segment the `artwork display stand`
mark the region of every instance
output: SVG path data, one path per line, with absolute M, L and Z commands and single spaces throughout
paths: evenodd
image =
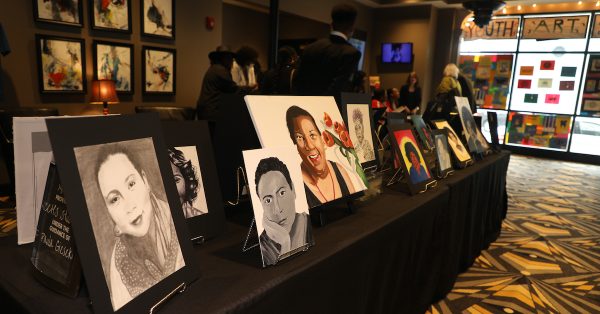
M 436 172 L 437 172 L 437 175 L 438 179 L 443 179 L 454 174 L 455 171 L 454 170 L 450 170 L 445 173 L 445 175 L 442 175 L 442 174 L 439 168 L 438 168 Z
M 402 168 L 400 167 L 398 167 L 394 173 L 387 181 L 386 186 L 388 186 L 388 187 L 397 183 L 401 181 L 404 177 L 404 172 Z
M 177 294 L 181 294 L 182 293 L 186 290 L 187 286 L 188 285 L 184 282 L 183 282 L 156 303 L 150 308 L 149 313 L 150 314 L 156 313 L 159 307 L 166 303 L 166 302 L 172 298 Z
M 243 167 L 239 166 L 236 170 L 236 178 L 237 182 L 236 186 L 237 186 L 236 200 L 234 201 L 227 201 L 227 205 L 228 204 L 232 206 L 235 206 L 239 205 L 241 199 L 245 191 L 247 194 L 248 188 L 248 183 L 245 171 Z M 243 183 L 243 185 L 240 184 Z
M 256 230 L 256 234 L 258 234 L 258 232 L 255 227 L 255 218 L 252 218 L 252 220 L 248 231 L 242 248 L 242 252 L 244 253 L 258 246 L 259 246 L 258 237 L 257 238 L 257 242 L 252 244 L 249 247 L 248 245 L 250 238 L 253 233 L 253 230 Z

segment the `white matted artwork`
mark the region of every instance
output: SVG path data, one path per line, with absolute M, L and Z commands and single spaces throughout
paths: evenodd
M 317 96 L 246 96 L 245 100 L 259 139 L 263 148 L 295 145 L 297 163 L 301 166 L 303 179 L 307 193 L 307 200 L 310 208 L 365 190 L 368 182 L 336 103 L 333 97 Z
M 439 161 L 440 171 L 445 171 L 452 168 L 452 164 L 450 158 L 447 137 L 443 134 L 434 134 L 435 144 L 436 149 L 437 157 Z
M 174 178 L 182 205 L 185 218 L 190 218 L 208 213 L 208 208 L 201 172 L 196 146 L 185 146 L 183 147 L 175 147 L 168 150 L 169 158 L 173 172 Z
M 468 98 L 455 96 L 455 99 L 460 116 L 463 128 L 463 131 L 470 151 L 476 153 L 483 153 L 490 149 L 489 145 L 480 131 L 477 127 L 476 123 L 472 114 L 469 103 Z
M 243 151 L 244 162 L 248 179 L 249 192 L 252 202 L 263 262 L 263 266 L 276 264 L 279 260 L 288 256 L 297 250 L 314 244 L 310 222 L 309 211 L 298 157 L 294 146 L 289 146 L 267 148 Z
M 369 107 L 362 104 L 348 104 L 347 106 L 348 118 L 347 116 L 349 134 L 360 162 L 363 163 L 375 160 L 375 156 L 373 138 L 372 133 L 371 120 L 369 112 Z

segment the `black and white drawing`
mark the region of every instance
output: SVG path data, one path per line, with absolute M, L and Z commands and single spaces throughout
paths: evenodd
M 174 178 L 179 196 L 182 204 L 184 215 L 187 219 L 193 217 L 208 213 L 208 209 L 197 152 L 195 146 L 187 146 L 183 147 L 175 147 L 168 149 L 168 153 Z
M 359 160 L 361 164 L 366 162 L 373 161 L 375 158 L 374 148 L 370 117 L 369 112 L 369 107 L 362 105 L 347 104 L 348 120 L 348 129 L 350 134 L 350 138 L 353 144 Z

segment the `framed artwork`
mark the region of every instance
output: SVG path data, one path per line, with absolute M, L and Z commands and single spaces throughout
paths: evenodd
M 309 207 L 312 208 L 337 199 L 346 198 L 367 188 L 368 183 L 359 158 L 334 98 L 322 96 L 303 97 L 299 96 L 253 96 L 245 96 L 246 104 L 262 147 L 267 148 L 293 145 L 297 154 L 297 162 L 301 166 Z
M 219 182 L 208 125 L 206 121 L 161 121 L 167 146 L 167 151 L 182 208 L 190 233 L 191 239 L 200 241 L 212 238 L 220 234 L 224 229 L 225 217 Z
M 600 112 L 600 99 L 584 99 L 583 102 L 582 107 L 582 111 L 589 111 Z
M 592 79 L 587 79 L 585 83 L 584 92 L 588 93 L 592 93 L 596 91 L 597 81 L 598 80 Z
M 590 57 L 590 61 L 589 72 L 600 72 L 600 57 L 593 56 L 595 57 Z
M 427 151 L 431 151 L 434 149 L 435 145 L 429 126 L 425 123 L 421 115 L 410 115 L 410 119 L 412 122 L 413 126 L 417 132 L 418 135 L 423 146 Z
M 550 104 L 559 104 L 560 100 L 560 94 L 546 94 L 545 99 L 545 103 Z
M 529 89 L 531 88 L 531 80 L 526 80 L 520 79 L 519 81 L 518 79 L 518 84 L 517 86 L 518 88 Z
M 169 162 L 158 115 L 154 114 L 62 119 L 52 119 L 46 123 L 62 184 L 69 203 L 68 209 L 72 224 L 77 247 L 94 312 L 99 313 L 136 313 L 145 312 L 167 295 L 188 285 L 198 276 L 195 258 Z
M 243 156 L 249 187 L 249 192 L 252 203 L 262 259 L 263 267 L 274 265 L 279 261 L 314 244 L 307 200 L 300 165 L 297 161 L 297 155 L 292 145 L 273 148 L 267 148 L 243 151 Z
M 86 89 L 86 76 L 84 72 L 85 67 L 85 45 L 83 39 L 53 36 L 36 34 L 36 41 L 38 65 L 38 77 L 40 93 L 85 93 Z
M 540 78 L 538 81 L 538 88 L 552 88 L 552 85 L 553 79 L 549 78 Z
M 435 143 L 436 161 L 436 165 L 438 169 L 438 174 L 440 178 L 446 177 L 453 169 L 450 155 L 449 150 L 447 130 L 433 130 L 432 133 Z
M 143 84 L 142 88 L 144 93 L 151 94 L 169 94 L 174 95 L 176 91 L 176 50 L 172 49 L 155 47 L 143 46 L 142 50 L 143 62 L 143 67 L 142 76 Z
M 577 67 L 573 67 L 563 66 L 561 69 L 561 76 L 566 77 L 576 77 Z
M 53 0 L 33 0 L 34 8 L 34 20 L 40 22 L 53 23 L 78 27 L 83 27 L 82 12 L 82 5 L 81 0 L 71 0 L 67 1 Z
M 452 150 L 453 154 L 461 167 L 463 167 L 472 161 L 471 157 L 460 138 L 452 128 L 446 120 L 435 120 L 431 122 L 433 123 L 437 129 L 442 130 L 446 130 L 448 137 L 448 142 Z
M 92 28 L 98 30 L 103 30 L 127 33 L 132 33 L 131 24 L 131 1 L 129 0 L 110 1 L 100 0 L 90 0 L 89 2 L 91 15 L 90 17 Z
M 560 81 L 559 86 L 559 90 L 574 90 L 575 85 L 575 81 Z
M 372 119 L 372 114 L 369 95 L 365 94 L 351 93 L 342 93 L 341 97 L 342 107 L 344 114 L 344 121 L 348 127 L 350 139 L 354 145 L 354 149 L 363 168 L 367 168 L 378 165 L 376 140 L 376 136 L 373 130 Z
M 527 103 L 537 103 L 538 99 L 538 94 L 525 94 L 524 98 L 524 102 Z
M 529 76 L 533 75 L 534 69 L 534 67 L 532 66 L 521 66 L 520 69 L 520 75 Z
M 506 78 L 510 77 L 511 70 L 512 66 L 512 60 L 498 60 L 496 66 L 496 75 L 497 77 Z
M 133 45 L 129 44 L 112 42 L 94 41 L 92 47 L 93 47 L 94 75 L 94 79 L 110 79 L 114 81 L 118 93 L 129 94 L 133 93 L 134 80 L 133 69 L 134 64 L 133 53 Z
M 170 39 L 175 39 L 175 0 L 142 0 L 141 7 L 141 17 L 142 35 L 147 36 L 152 36 Z
M 540 64 L 540 70 L 554 70 L 555 65 L 555 61 L 553 60 L 542 60 Z
M 399 157 L 401 166 L 407 179 L 409 190 L 412 195 L 425 191 L 427 186 L 428 185 L 436 181 L 433 177 L 426 163 L 421 149 L 412 130 L 410 123 L 395 127 L 390 127 L 389 130 L 395 151 Z
M 480 154 L 484 153 L 490 149 L 490 148 L 485 138 L 481 132 L 478 128 L 473 117 L 468 101 L 466 97 L 455 97 L 457 107 L 461 120 L 463 128 L 463 132 L 467 141 L 468 146 L 471 152 Z

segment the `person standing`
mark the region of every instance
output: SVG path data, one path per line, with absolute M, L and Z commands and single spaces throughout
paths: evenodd
M 321 39 L 307 46 L 303 52 L 298 70 L 296 83 L 298 95 L 330 95 L 339 98 L 341 92 L 350 92 L 353 88 L 353 76 L 358 69 L 358 63 L 362 54 L 347 41 L 353 34 L 357 11 L 354 6 L 347 4 L 340 4 L 333 8 L 331 14 L 331 32 L 328 38 Z
M 242 90 L 233 80 L 230 72 L 233 64 L 234 54 L 227 46 L 218 46 L 216 50 L 209 53 L 209 57 L 211 65 L 205 74 L 203 80 L 201 92 L 197 104 L 197 113 L 198 119 L 203 119 L 215 122 L 218 112 L 217 108 L 221 94 L 233 94 L 238 93 Z
M 421 93 L 421 89 L 419 85 L 419 81 L 416 72 L 411 72 L 407 78 L 407 82 L 401 88 L 399 99 L 399 105 L 406 108 L 411 114 L 415 114 L 419 111 L 421 104 L 422 98 Z
M 261 94 L 266 95 L 291 95 L 292 93 L 293 86 L 292 82 L 296 71 L 296 63 L 298 59 L 298 55 L 293 47 L 289 46 L 283 46 L 278 50 L 277 59 L 278 59 L 276 67 L 266 72 L 260 86 Z
M 258 87 L 260 72 L 260 66 L 258 62 L 258 53 L 254 48 L 247 46 L 243 46 L 238 49 L 235 55 L 231 70 L 232 80 L 239 86 L 252 90 L 256 90 Z

